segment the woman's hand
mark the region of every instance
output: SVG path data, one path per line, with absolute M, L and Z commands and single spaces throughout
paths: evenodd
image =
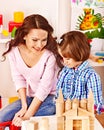
M 27 107 L 22 107 L 15 115 L 15 117 L 23 117 L 27 110 Z
M 12 123 L 16 126 L 21 126 L 21 123 L 23 119 L 22 117 L 24 116 L 27 111 L 27 107 L 22 107 L 21 110 L 16 113 L 12 121 Z
M 14 117 L 13 122 L 12 120 L 12 124 L 18 127 L 22 125 L 22 121 L 23 121 L 22 117 Z

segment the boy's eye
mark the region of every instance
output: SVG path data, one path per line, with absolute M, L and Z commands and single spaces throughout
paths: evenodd
M 70 60 L 70 58 L 65 58 L 65 60 Z

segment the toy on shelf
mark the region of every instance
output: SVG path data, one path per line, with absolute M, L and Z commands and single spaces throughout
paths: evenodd
M 14 102 L 20 98 L 17 96 L 12 96 L 14 97 L 9 97 L 9 104 L 13 103 Z
M 17 27 L 14 27 L 12 30 L 11 34 L 11 38 L 14 38 L 16 30 L 17 30 Z
M 1 109 L 10 104 L 14 102 L 20 98 L 17 96 L 5 97 L 0 96 L 0 109 Z
M 8 25 L 9 27 L 9 32 L 13 32 L 12 31 L 15 26 L 17 28 L 21 26 L 23 24 L 21 23 L 17 23 L 13 21 L 9 21 Z
M 4 36 L 9 36 L 9 32 L 6 30 L 2 30 L 3 37 Z
M 99 63 L 103 63 L 104 61 L 104 52 L 96 52 L 95 55 L 99 57 L 97 61 Z
M 22 12 L 14 12 L 14 22 L 17 23 L 22 23 L 24 19 L 24 13 Z
M 91 60 L 98 63 L 103 63 L 104 61 L 104 52 L 96 52 L 95 55 L 93 55 L 91 54 L 89 58 Z
M 0 14 L 0 34 L 2 32 L 3 26 L 3 16 L 4 15 Z
M 9 29 L 8 29 L 10 33 L 12 32 L 14 28 L 17 28 L 21 26 L 23 22 L 24 18 L 24 13 L 22 12 L 14 12 L 13 19 L 13 21 L 9 21 L 8 26 Z

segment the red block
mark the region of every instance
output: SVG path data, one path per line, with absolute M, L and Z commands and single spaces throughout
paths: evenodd
M 21 130 L 21 127 L 19 127 L 12 125 L 12 122 L 10 121 L 6 122 L 4 122 L 0 123 L 0 130 L 5 130 L 6 127 L 9 127 L 9 130 Z
M 21 130 L 21 127 L 18 127 L 11 124 L 10 129 L 11 130 Z
M 8 24 L 9 32 L 13 32 L 12 31 L 15 26 L 17 28 L 21 26 L 23 24 L 21 23 L 16 23 L 12 21 L 11 22 L 10 20 Z
M 9 122 L 4 122 L 0 123 L 0 130 L 5 130 L 5 127 L 9 127 L 10 130 L 11 121 L 7 121 Z
M 2 108 L 2 99 L 0 95 L 0 108 Z
M 3 17 L 0 13 L 0 25 L 3 25 Z

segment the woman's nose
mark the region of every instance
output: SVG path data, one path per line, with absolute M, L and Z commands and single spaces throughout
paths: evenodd
M 37 46 L 37 47 L 41 47 L 42 46 L 42 42 L 40 41 L 38 41 Z

